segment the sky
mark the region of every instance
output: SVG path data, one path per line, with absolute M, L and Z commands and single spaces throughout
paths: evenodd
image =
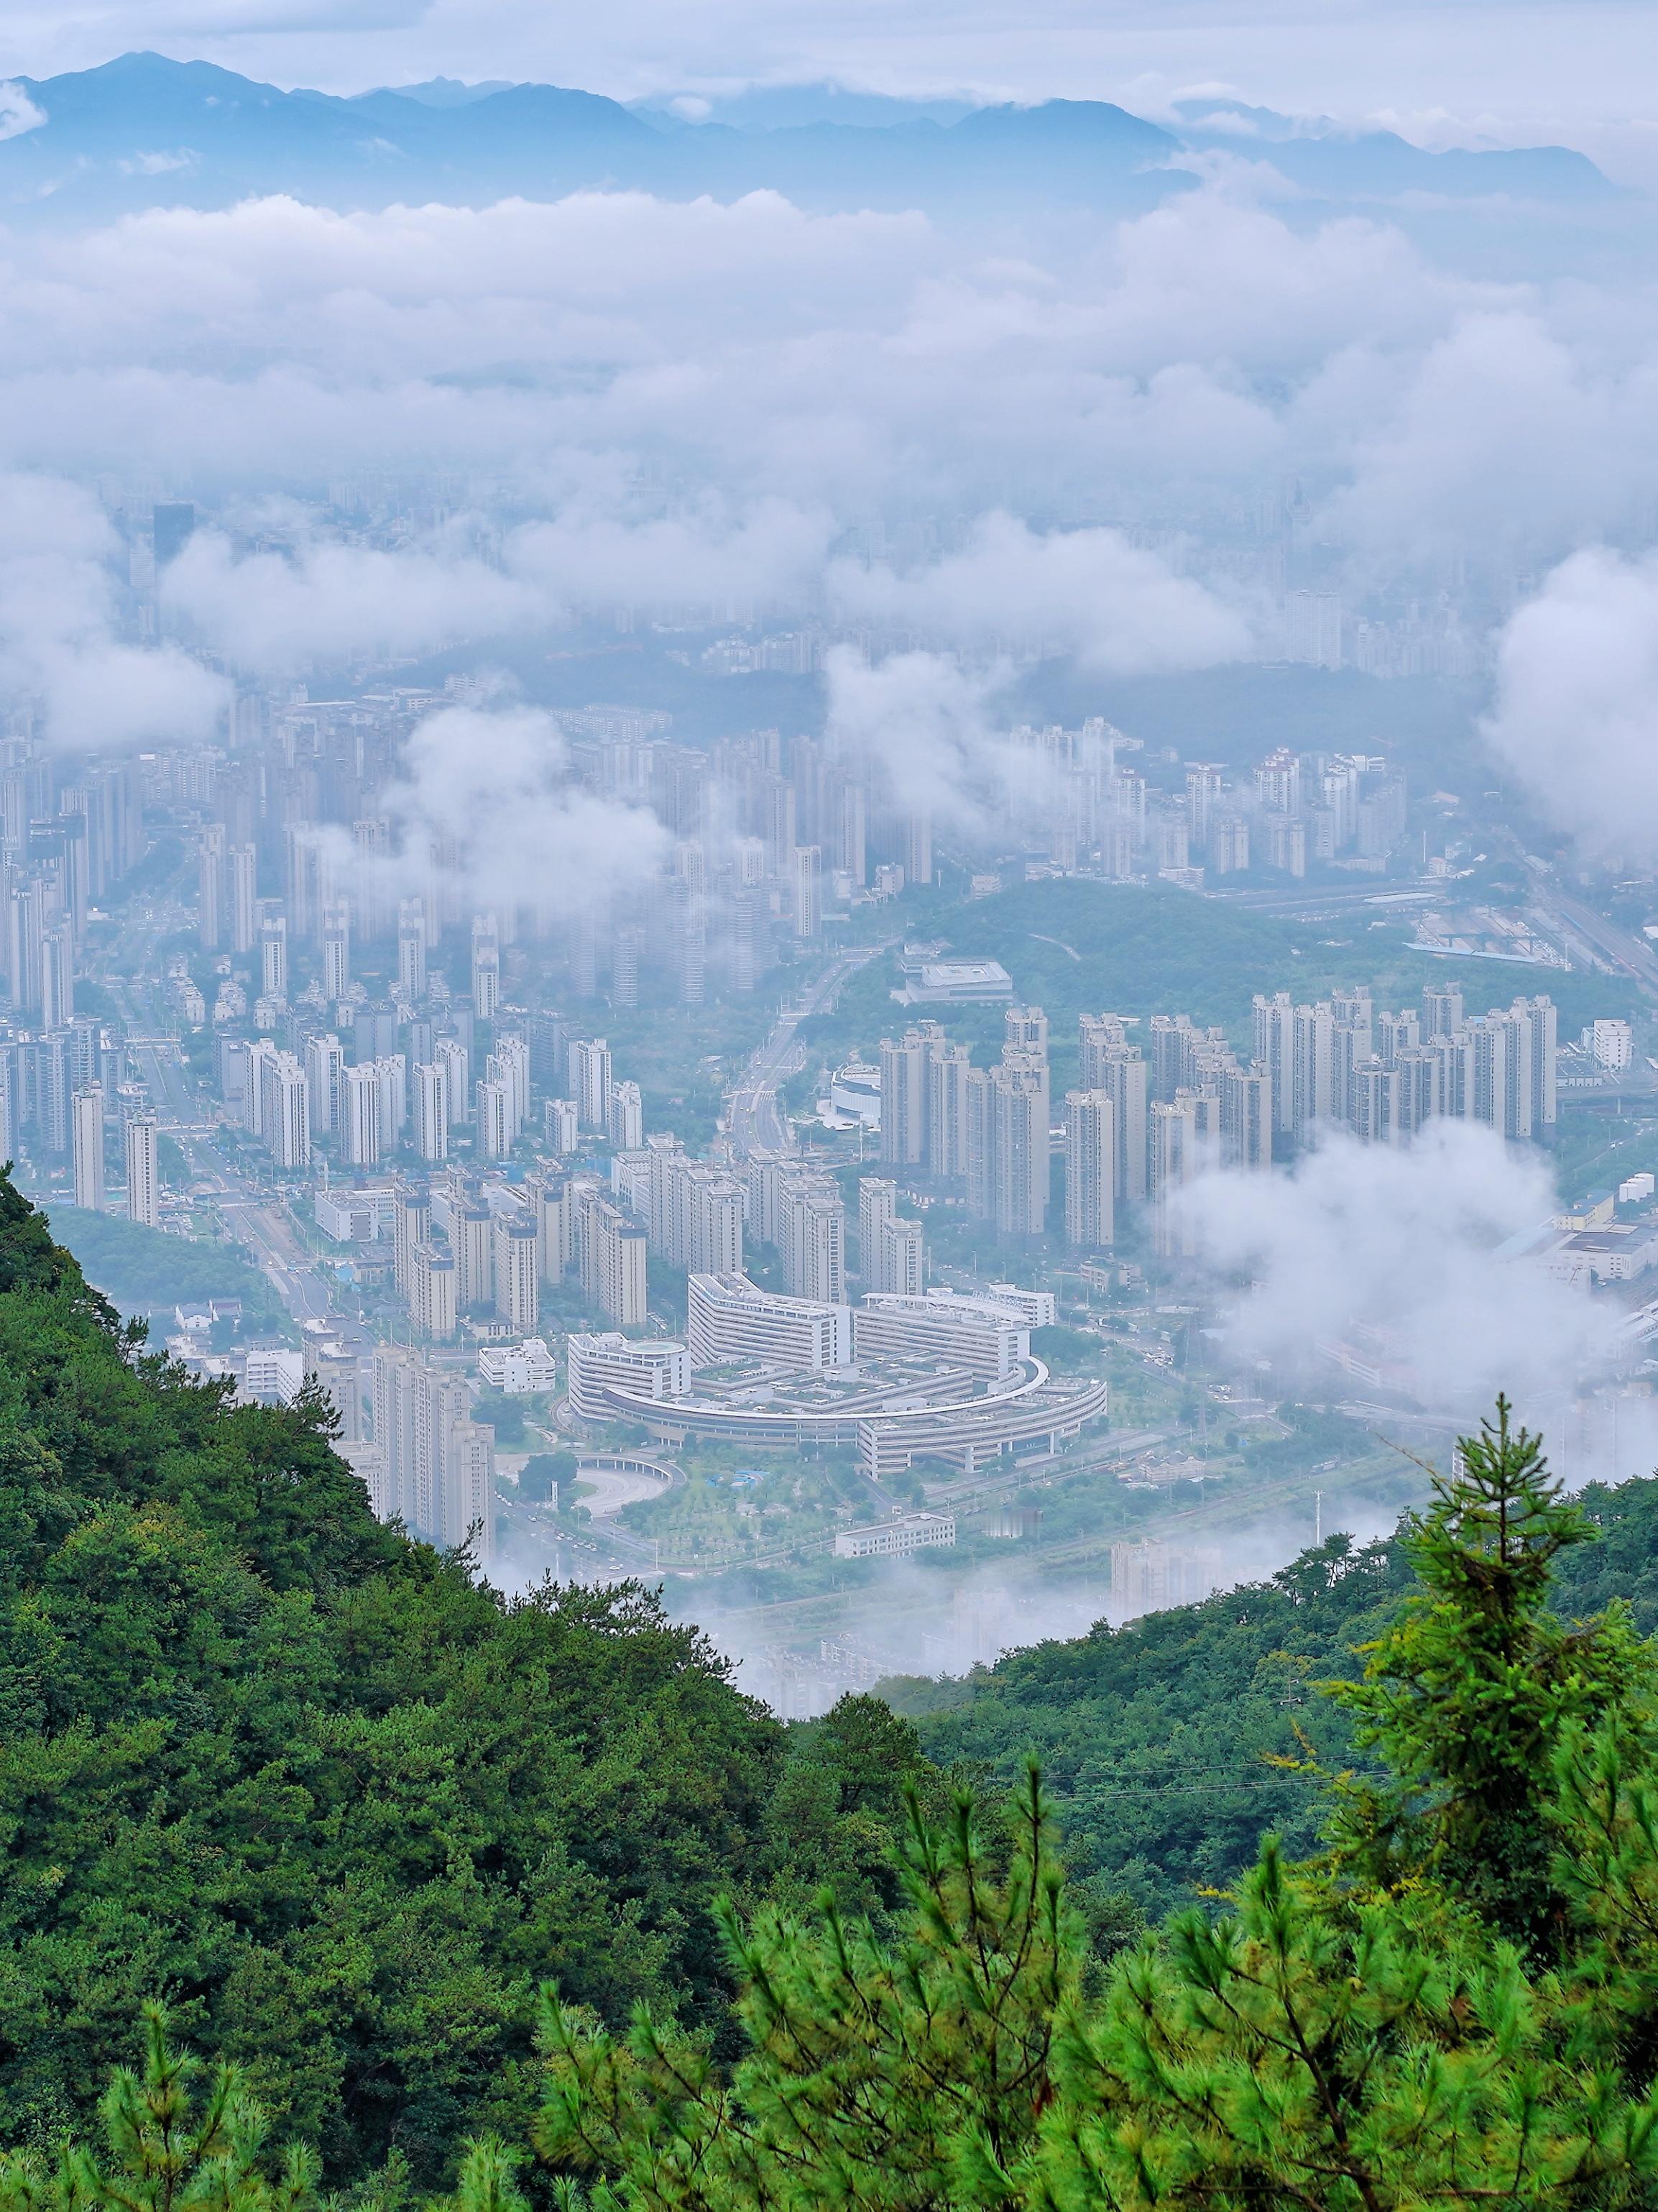
M 0 72 L 42 77 L 139 47 L 210 60 L 275 82 L 347 92 L 438 75 L 556 81 L 630 98 L 656 93 L 829 80 L 890 93 L 957 93 L 1029 100 L 1054 96 L 1110 98 L 1153 115 L 1181 94 L 1224 88 L 1288 112 L 1393 123 L 1421 143 L 1572 142 L 1617 169 L 1658 167 L 1658 49 L 1647 0 L 1439 0 L 1432 6 L 1376 5 L 1375 0 L 1024 0 L 1016 8 L 976 0 L 835 0 L 623 1 L 599 9 L 572 0 L 11 0 L 0 15 Z

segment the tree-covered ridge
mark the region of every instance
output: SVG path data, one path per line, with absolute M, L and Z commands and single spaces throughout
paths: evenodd
M 285 2130 L 315 2145 L 331 2182 L 374 2171 L 392 2154 L 418 2181 L 446 2173 L 468 2128 L 523 2117 L 536 1989 L 550 1973 L 611 2019 L 642 1998 L 688 2023 L 723 2023 L 730 1984 L 712 1909 L 716 1895 L 805 1894 L 827 1878 L 858 1903 L 878 1899 L 902 1783 L 922 1769 L 911 1730 L 866 1699 L 795 1739 L 732 1685 L 725 1662 L 641 1589 L 544 1589 L 512 1601 L 472 1582 L 465 1566 L 374 1522 L 359 1483 L 332 1450 L 323 1407 L 240 1407 L 144 1350 L 7 1181 L 0 1180 L 0 2137 L 16 2144 L 83 2129 L 146 2001 L 165 2000 L 175 2030 L 199 2051 L 238 2063 Z
M 1308 1744 L 1331 1766 L 1353 1754 L 1351 1717 L 1316 1686 L 1354 1671 L 1357 1650 L 1383 1632 L 1417 1579 L 1400 1537 L 1358 1547 L 1336 1534 L 1265 1583 L 1219 1594 L 1199 1604 L 1149 1615 L 1116 1631 L 1102 1621 L 1086 1637 L 1022 1649 L 962 1680 L 888 1679 L 877 1692 L 916 1723 L 924 1747 L 938 1765 L 1000 1787 L 1012 1787 L 1028 1756 L 1036 1756 L 1064 1832 L 1072 1872 L 1128 1892 L 1154 1919 L 1203 1891 L 1237 1881 L 1270 1832 L 1297 1856 L 1314 1848 L 1322 1813 L 1317 1778 L 1303 1765 Z M 1554 1602 L 1568 1618 L 1590 1614 L 1622 1598 L 1643 1634 L 1658 1628 L 1658 1480 L 1643 1478 L 1581 1492 L 1577 1504 L 1600 1540 L 1568 1551 L 1552 1564 Z

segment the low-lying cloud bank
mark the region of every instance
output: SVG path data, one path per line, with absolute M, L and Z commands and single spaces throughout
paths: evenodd
M 869 589 L 926 617 L 980 592 L 989 554 L 974 520 L 1005 509 L 1049 536 L 1107 521 L 1156 551 L 1177 535 L 1226 568 L 1287 500 L 1360 585 L 1405 573 L 1433 589 L 1460 568 L 1497 592 L 1595 538 L 1635 543 L 1658 495 L 1658 327 L 1637 283 L 1485 281 L 1436 266 L 1386 222 L 1291 222 L 1234 179 L 1112 224 L 1035 219 L 989 235 L 914 214 L 808 215 L 774 193 L 677 204 L 635 192 L 347 214 L 274 198 L 215 214 L 161 210 L 76 237 L 0 237 L 0 467 L 82 475 L 145 467 L 215 495 L 276 486 L 313 498 L 346 481 L 454 473 L 450 507 L 525 522 L 579 507 L 586 527 L 704 525 L 711 507 L 739 534 L 769 501 L 812 539 L 901 513 L 960 526 L 931 582 L 872 544 L 867 583 L 836 574 L 847 604 Z M 1062 599 L 1078 580 L 1054 559 L 1047 572 Z M 1217 588 L 1199 560 L 1176 564 Z
M 1496 700 L 1483 728 L 1493 751 L 1516 773 L 1553 824 L 1579 839 L 1592 856 L 1620 855 L 1642 865 L 1658 861 L 1658 554 L 1630 560 L 1606 548 L 1594 546 L 1564 562 L 1507 622 L 1498 644 Z
M 1478 1125 L 1433 1122 L 1406 1149 L 1364 1146 L 1334 1133 L 1290 1168 L 1252 1175 L 1219 1171 L 1201 1177 L 1181 1195 L 1206 1267 L 1234 1287 L 1225 1337 L 1240 1363 L 1267 1362 L 1278 1389 L 1332 1370 L 1345 1351 L 1382 1371 L 1387 1390 L 1432 1412 L 1473 1423 L 1503 1390 L 1535 1425 L 1557 1425 L 1561 1407 L 1580 1388 L 1605 1379 L 1618 1357 L 1615 1313 L 1512 1249 L 1555 1212 L 1553 1176 L 1543 1154 L 1510 1146 Z M 1357 1379 L 1348 1392 L 1371 1395 Z

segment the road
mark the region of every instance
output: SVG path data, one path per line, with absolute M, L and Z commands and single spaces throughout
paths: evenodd
M 852 975 L 888 949 L 890 940 L 848 952 L 830 965 L 795 1006 L 783 1009 L 766 1041 L 756 1052 L 727 1103 L 726 1129 L 736 1152 L 744 1156 L 756 1151 L 784 1152 L 793 1148 L 793 1133 L 777 1100 L 777 1086 L 787 1071 L 799 1023 L 829 1009 Z
M 1649 941 L 1625 931 L 1576 898 L 1567 896 L 1552 881 L 1540 902 L 1553 908 L 1585 940 L 1591 948 L 1638 985 L 1648 994 L 1658 998 L 1658 957 Z

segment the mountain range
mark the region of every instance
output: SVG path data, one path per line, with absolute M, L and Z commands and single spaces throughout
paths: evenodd
M 744 96 L 721 110 L 700 102 L 629 106 L 584 91 L 534 83 L 469 86 L 450 80 L 346 97 L 262 84 L 210 64 L 141 52 L 48 80 L 15 79 L 0 114 L 0 222 L 84 223 L 159 204 L 217 208 L 274 191 L 347 208 L 429 201 L 480 205 L 512 194 L 543 199 L 583 188 L 643 189 L 677 198 L 774 189 L 811 209 L 926 207 L 985 210 L 1035 201 L 1133 211 L 1193 185 L 1219 150 L 1272 165 L 1300 196 L 1339 202 L 1416 195 L 1448 201 L 1501 198 L 1571 207 L 1618 198 L 1617 190 L 1586 157 L 1568 149 L 1427 152 L 1392 134 L 1315 131 L 1236 103 L 1193 102 L 1169 130 L 1103 101 L 1055 100 L 1030 106 L 909 103 L 808 86 Z

